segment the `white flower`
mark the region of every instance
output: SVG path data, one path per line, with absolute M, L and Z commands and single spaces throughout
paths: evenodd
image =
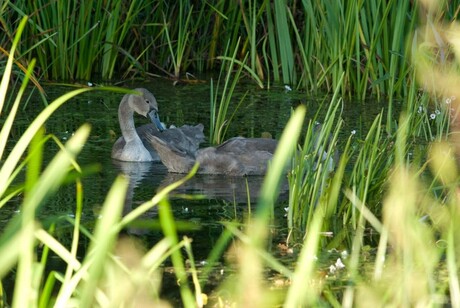
M 452 99 L 451 98 L 447 98 L 445 101 L 445 103 L 449 105 L 450 104 L 451 104 Z
M 435 112 L 436 115 L 439 115 L 441 113 L 440 110 L 436 109 Z
M 335 266 L 337 269 L 341 269 L 345 268 L 345 266 L 341 260 L 341 258 L 338 258 L 335 264 Z
M 355 135 L 356 134 L 356 130 L 352 130 L 351 133 L 351 135 Z
M 284 89 L 288 92 L 293 90 L 292 89 L 289 85 L 284 85 Z
M 332 274 L 334 274 L 337 270 L 341 270 L 341 269 L 345 268 L 345 266 L 341 260 L 342 259 L 338 258 L 335 264 L 331 265 L 330 265 L 329 269 L 329 273 Z
M 420 113 L 424 112 L 424 107 L 421 105 L 420 105 L 417 112 Z
M 334 274 L 336 271 L 337 270 L 335 266 L 333 265 L 332 264 L 329 268 L 329 273 Z
M 436 118 L 436 114 L 432 113 L 431 115 L 430 113 L 430 119 L 433 120 Z

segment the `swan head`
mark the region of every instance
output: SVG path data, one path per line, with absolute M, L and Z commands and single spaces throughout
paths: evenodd
M 157 127 L 159 131 L 165 130 L 159 118 L 158 111 L 158 105 L 156 99 L 152 93 L 147 90 L 143 88 L 137 88 L 133 90 L 140 94 L 134 95 L 136 94 L 131 94 L 128 101 L 131 108 L 137 113 L 145 117 L 149 117 L 153 124 Z

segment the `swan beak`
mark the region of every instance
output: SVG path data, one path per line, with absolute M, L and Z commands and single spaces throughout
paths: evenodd
M 153 110 L 148 113 L 148 114 L 153 124 L 157 127 L 160 132 L 164 131 L 165 129 L 162 124 L 159 118 L 158 112 L 155 110 Z

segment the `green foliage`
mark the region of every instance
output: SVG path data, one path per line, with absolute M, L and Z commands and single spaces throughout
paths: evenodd
M 183 62 L 185 53 L 190 33 L 190 28 L 189 30 L 191 15 L 193 10 L 193 6 L 188 7 L 188 12 L 187 16 L 184 16 L 186 8 L 186 1 L 179 1 L 179 15 L 177 20 L 179 25 L 177 34 L 176 38 L 177 38 L 174 49 L 173 45 L 173 41 L 171 40 L 171 36 L 168 29 L 170 25 L 167 25 L 171 22 L 164 20 L 165 28 L 165 34 L 172 60 L 174 69 L 174 77 L 178 78 L 180 77 L 181 69 Z
M 417 5 L 408 0 L 400 1 L 381 0 L 375 1 L 304 1 L 296 2 L 259 0 L 228 2 L 224 1 L 192 3 L 185 1 L 162 1 L 158 2 L 89 0 L 73 2 L 41 0 L 37 1 L 8 1 L 2 6 L 4 18 L 2 24 L 6 34 L 0 41 L 4 51 L 10 46 L 18 19 L 27 14 L 30 18 L 21 46 L 16 52 L 22 64 L 36 56 L 40 75 L 49 80 L 88 79 L 94 78 L 113 79 L 160 74 L 182 79 L 185 73 L 212 71 L 222 65 L 218 57 L 227 57 L 228 50 L 236 55 L 235 60 L 243 62 L 268 88 L 273 80 L 311 91 L 334 91 L 338 88 L 342 94 L 355 95 L 362 99 L 369 95 L 399 97 L 407 95 L 414 80 L 407 47 L 408 35 L 416 29 Z M 445 18 L 455 19 L 457 15 L 449 11 Z M 394 116 L 391 103 L 388 121 Z M 456 7 L 456 0 L 449 7 Z
M 211 144 L 220 144 L 225 140 L 226 132 L 229 124 L 236 112 L 243 99 L 241 99 L 237 107 L 233 109 L 233 112 L 229 119 L 227 114 L 232 101 L 232 97 L 234 90 L 240 79 L 240 76 L 243 69 L 244 65 L 240 64 L 238 69 L 232 77 L 232 70 L 235 63 L 236 49 L 232 56 L 228 60 L 228 65 L 222 65 L 216 87 L 216 89 L 214 89 L 213 81 L 211 79 L 210 106 L 210 140 Z M 224 78 L 222 92 L 220 93 L 219 89 L 221 85 L 221 78 Z
M 310 68 L 297 76 L 300 82 L 313 82 L 317 88 L 324 82 L 334 87 L 334 93 L 320 127 L 309 121 L 303 145 L 297 148 L 306 111 L 304 105 L 296 108 L 281 137 L 280 143 L 266 176 L 255 214 L 244 227 L 230 222 L 207 260 L 211 262 L 219 259 L 230 241 L 237 265 L 235 273 L 226 278 L 215 294 L 216 302 L 237 306 L 364 306 L 457 306 L 460 300 L 458 277 L 460 250 L 458 171 L 455 159 L 457 149 L 445 141 L 449 130 L 458 126 L 453 116 L 458 109 L 456 102 L 458 77 L 449 70 L 440 72 L 430 65 L 420 65 L 425 77 L 434 71 L 435 92 L 431 99 L 426 93 L 419 96 L 415 84 L 399 90 L 408 93 L 405 110 L 396 126 L 388 117 L 385 131 L 384 112 L 378 114 L 368 131 L 361 137 L 352 135 L 347 138 L 339 161 L 334 156 L 343 123 L 340 118 L 341 94 L 354 81 L 366 88 L 367 78 L 388 72 L 403 75 L 409 72 L 397 54 L 387 54 L 387 60 L 379 59 L 375 68 L 369 63 L 378 50 L 398 46 L 394 38 L 385 42 L 372 41 L 364 50 L 359 51 L 364 38 L 372 32 L 389 37 L 391 25 L 380 21 L 380 17 L 390 16 L 402 28 L 409 26 L 402 17 L 410 7 L 406 0 L 395 5 L 402 13 L 390 14 L 390 2 L 369 3 L 361 0 L 346 7 L 319 1 L 315 5 L 302 1 L 312 24 L 326 19 L 338 33 L 323 25 L 327 46 L 320 42 L 304 45 L 305 52 L 319 46 L 334 56 L 320 77 Z M 80 179 L 75 177 L 76 205 L 71 246 L 66 248 L 54 235 L 54 225 L 46 229 L 36 219 L 37 213 L 63 182 L 70 171 L 81 173 L 77 158 L 90 133 L 89 125 L 81 126 L 47 165 L 43 165 L 44 143 L 53 139 L 41 128 L 53 112 L 72 97 L 93 89 L 77 89 L 51 102 L 31 123 L 8 153 L 6 147 L 23 94 L 34 68 L 34 61 L 26 68 L 23 82 L 8 110 L 5 103 L 14 61 L 18 59 L 20 38 L 29 20 L 25 18 L 20 22 L 9 53 L 0 87 L 0 107 L 3 123 L 0 133 L 0 211 L 9 199 L 22 193 L 24 197 L 18 215 L 9 222 L 0 238 L 0 279 L 16 268 L 15 292 L 11 304 L 16 307 L 113 306 L 160 305 L 158 276 L 160 267 L 167 258 L 171 259 L 185 307 L 205 305 L 203 291 L 209 272 L 209 266 L 200 274 L 195 267 L 190 238 L 178 239 L 177 228 L 167 197 L 169 193 L 191 177 L 198 166 L 188 175 L 166 188 L 121 218 L 121 211 L 127 186 L 126 178 L 118 176 L 109 192 L 93 231 L 81 225 L 83 191 Z M 236 82 L 229 79 L 235 63 L 239 66 L 235 81 L 244 70 L 256 80 L 262 76 L 258 59 L 269 54 L 283 67 L 279 76 L 293 78 L 288 57 L 289 47 L 281 51 L 263 50 L 260 54 L 255 36 L 259 18 L 266 15 L 273 25 L 267 25 L 267 46 L 279 48 L 276 32 L 297 21 L 291 10 L 279 3 L 273 9 L 267 0 L 261 5 L 251 0 L 248 15 L 241 1 L 224 6 L 220 1 L 211 8 L 217 19 L 240 21 L 251 34 L 247 39 L 251 49 L 240 62 L 237 58 L 241 40 L 230 40 L 223 59 L 229 64 L 219 111 L 214 96 L 214 127 L 223 130 L 229 101 Z M 290 228 L 303 230 L 294 269 L 285 265 L 272 257 L 267 245 L 274 207 L 282 177 L 287 169 L 290 188 L 288 218 Z M 159 216 L 164 238 L 144 253 L 130 241 L 120 238 L 120 231 L 154 206 L 159 206 Z M 338 291 L 329 275 L 334 276 L 333 270 L 321 269 L 316 257 L 323 248 L 346 245 L 337 231 L 350 226 L 354 229 L 349 256 L 344 261 L 346 275 L 347 283 Z M 181 67 L 187 50 L 185 45 L 199 29 L 192 18 L 182 25 L 182 40 L 176 47 L 174 68 Z M 370 228 L 377 232 L 377 253 L 370 263 L 363 262 L 365 230 Z M 364 55 L 369 66 L 351 79 L 343 64 L 356 65 L 345 52 L 349 46 L 356 59 Z M 274 294 L 266 279 L 267 268 L 280 274 L 289 282 L 282 292 Z M 416 138 L 432 142 L 427 159 L 413 157 Z M 375 93 L 398 92 L 399 79 L 372 85 Z M 47 261 L 52 252 L 66 264 L 65 272 L 47 271 Z M 77 248 L 83 237 L 91 242 L 83 259 L 77 258 Z M 289 43 L 302 41 L 303 33 L 297 29 Z M 25 182 L 13 188 L 13 183 L 25 169 Z M 193 16 L 191 7 L 183 5 L 181 16 Z M 170 48 L 174 51 L 173 28 L 168 28 Z M 335 238 L 330 241 L 323 239 L 323 231 L 331 231 Z M 80 41 L 96 32 L 95 28 L 81 33 Z M 0 305 L 6 304 L 3 287 L 0 282 Z M 342 39 L 351 33 L 355 35 L 347 37 L 355 44 L 343 45 Z M 163 3 L 156 4 L 161 12 L 172 9 Z M 20 13 L 18 4 L 8 3 L 8 7 Z M 189 270 L 185 265 L 182 248 L 190 262 Z M 429 108 L 440 111 L 433 120 Z M 43 246 L 41 258 L 37 260 L 37 248 Z M 44 29 L 32 19 L 33 29 Z M 300 58 L 304 65 L 309 57 L 305 54 Z M 125 259 L 136 260 L 131 264 L 124 263 Z M 84 12 L 80 3 L 76 13 Z M 451 105 L 443 109 L 448 98 Z M 361 24 L 354 23 L 359 15 Z M 286 16 L 276 16 L 286 10 Z
M 140 1 L 131 1 L 127 3 L 119 1 L 95 1 L 89 0 L 80 2 L 38 1 L 33 2 L 21 1 L 9 2 L 9 9 L 6 16 L 11 19 L 7 21 L 13 26 L 15 22 L 14 17 L 30 16 L 29 25 L 25 32 L 22 47 L 17 53 L 23 57 L 36 57 L 44 78 L 65 80 L 72 79 L 91 79 L 94 73 L 101 74 L 103 78 L 109 79 L 113 77 L 117 61 L 128 64 L 135 59 L 131 54 L 133 42 L 126 39 L 132 32 L 142 8 Z
M 12 300 L 13 306 L 22 307 L 61 305 L 66 306 L 69 302 L 77 302 L 84 306 L 96 305 L 103 306 L 118 304 L 129 297 L 125 292 L 113 292 L 112 297 L 101 296 L 99 285 L 101 281 L 111 275 L 122 275 L 120 264 L 114 261 L 112 253 L 121 228 L 126 222 L 126 216 L 122 221 L 121 214 L 127 183 L 125 178 L 118 178 L 108 195 L 99 220 L 91 237 L 92 242 L 86 258 L 80 263 L 76 255 L 81 231 L 85 231 L 80 224 L 82 205 L 82 189 L 80 179 L 76 178 L 77 197 L 75 226 L 70 250 L 52 236 L 53 227 L 46 231 L 38 222 L 36 216 L 42 204 L 53 195 L 71 170 L 81 173 L 81 169 L 76 161 L 76 157 L 83 147 L 91 130 L 87 124 L 78 129 L 47 166 L 42 167 L 43 149 L 44 143 L 52 138 L 44 135 L 43 125 L 56 109 L 73 97 L 81 93 L 94 90 L 94 88 L 78 89 L 60 97 L 46 107 L 32 122 L 10 151 L 6 153 L 5 148 L 18 106 L 28 81 L 27 75 L 22 86 L 0 132 L 1 153 L 5 155 L 0 171 L 2 178 L 0 185 L 0 204 L 4 205 L 12 197 L 22 192 L 24 196 L 19 214 L 9 222 L 0 238 L 1 263 L 0 272 L 1 279 L 17 265 L 15 287 L 15 291 Z M 144 280 L 139 285 L 151 280 L 151 275 L 145 276 L 146 269 L 153 271 L 161 265 L 157 261 L 167 255 L 166 251 L 172 246 L 165 240 L 160 242 L 147 253 L 142 263 L 143 268 L 138 270 L 144 272 Z M 14 51 L 28 18 L 24 18 L 19 26 L 0 87 L 0 106 L 3 106 L 12 67 Z M 45 278 L 47 259 L 51 251 L 63 260 L 68 265 L 65 274 L 52 271 Z M 139 207 L 137 211 L 130 214 L 128 218 L 134 219 L 144 211 L 159 203 L 159 199 L 154 199 L 145 205 Z M 14 179 L 25 169 L 25 182 L 20 189 L 9 191 Z M 41 260 L 37 261 L 37 245 L 43 245 Z M 178 182 L 164 190 L 160 197 L 182 183 Z M 166 217 L 165 224 L 175 224 Z M 186 244 L 180 241 L 176 246 L 181 247 Z M 120 91 L 114 88 L 105 88 L 105 90 Z M 32 71 L 33 62 L 28 74 Z M 2 296 L 2 304 L 6 300 Z M 28 154 L 24 153 L 28 147 Z
M 288 176 L 289 181 L 290 193 L 288 212 L 288 224 L 289 228 L 298 228 L 305 231 L 312 220 L 316 209 L 321 205 L 326 206 L 324 197 L 328 194 L 332 178 L 331 174 L 335 168 L 339 166 L 339 159 L 337 151 L 337 143 L 338 133 L 342 126 L 342 119 L 337 119 L 340 115 L 339 109 L 342 105 L 342 101 L 334 96 L 329 105 L 327 113 L 324 120 L 315 118 L 310 121 L 301 150 L 297 151 L 293 158 L 291 171 Z M 343 158 L 347 153 L 343 153 Z

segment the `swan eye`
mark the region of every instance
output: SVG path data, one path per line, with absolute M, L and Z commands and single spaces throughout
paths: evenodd
M 150 101 L 146 99 L 145 102 L 148 104 L 150 104 Z

